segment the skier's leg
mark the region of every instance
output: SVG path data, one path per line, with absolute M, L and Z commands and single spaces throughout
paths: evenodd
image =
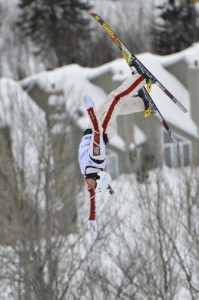
M 124 102 L 122 108 L 118 114 L 119 115 L 127 115 L 133 113 L 140 112 L 146 110 L 148 107 L 148 103 L 145 102 L 144 99 L 137 95 L 138 96 L 134 96 L 130 98 L 132 99 L 124 100 Z
M 89 154 L 91 158 L 92 159 L 96 162 L 102 163 L 104 161 L 105 157 L 105 146 L 103 140 L 103 130 L 101 124 L 99 123 L 94 110 L 94 104 L 92 100 L 89 96 L 86 96 L 84 99 L 86 108 L 91 121 L 92 127 L 92 138 L 89 151 Z
M 146 81 L 144 77 L 138 74 L 134 74 L 126 79 L 119 87 L 108 95 L 107 101 L 103 104 L 99 110 L 97 115 L 99 120 L 102 125 L 104 132 L 108 134 L 109 140 L 113 136 L 116 126 L 116 118 L 118 114 L 124 114 L 128 109 L 128 113 L 131 113 L 144 110 L 143 102 L 141 98 L 137 99 L 132 96 L 137 93 L 144 85 Z M 128 101 L 131 101 L 131 105 L 129 102 L 126 108 L 125 107 Z M 135 103 L 132 102 L 135 101 Z M 123 110 L 124 107 L 124 112 Z

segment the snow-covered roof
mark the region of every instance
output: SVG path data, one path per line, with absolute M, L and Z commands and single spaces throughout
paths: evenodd
M 168 67 L 179 62 L 179 61 L 183 61 L 192 66 L 197 62 L 199 65 L 199 43 L 194 43 L 193 45 L 188 48 L 177 53 L 172 54 L 168 55 L 162 56 L 155 55 L 156 59 L 160 61 L 160 62 L 164 67 Z

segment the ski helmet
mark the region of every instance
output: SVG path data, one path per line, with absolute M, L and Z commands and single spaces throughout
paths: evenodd
M 98 192 L 103 192 L 107 189 L 109 189 L 111 181 L 111 176 L 107 172 L 101 171 L 97 173 L 98 177 L 97 175 L 96 186 L 95 191 Z

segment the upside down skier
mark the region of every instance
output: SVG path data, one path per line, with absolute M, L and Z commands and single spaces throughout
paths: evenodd
M 84 175 L 86 188 L 90 197 L 90 213 L 88 221 L 88 228 L 91 228 L 97 231 L 96 212 L 96 207 L 95 203 L 96 193 L 107 190 L 111 193 L 114 193 L 110 186 L 111 180 L 111 176 L 105 171 L 106 161 L 106 145 L 114 135 L 116 130 L 116 119 L 118 115 L 127 115 L 133 113 L 140 112 L 148 109 L 148 102 L 146 98 L 142 96 L 142 99 L 139 92 L 146 83 L 146 79 L 140 74 L 136 73 L 129 77 L 115 90 L 110 93 L 104 103 L 97 112 L 95 112 L 93 100 L 88 96 L 84 96 L 85 106 L 90 118 L 91 124 L 85 131 L 79 146 L 79 163 L 82 175 Z

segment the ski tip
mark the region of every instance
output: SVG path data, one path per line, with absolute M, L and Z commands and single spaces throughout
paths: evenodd
M 178 103 L 176 103 L 181 110 L 185 113 L 189 112 L 188 111 L 187 108 L 183 106 L 179 101 Z

